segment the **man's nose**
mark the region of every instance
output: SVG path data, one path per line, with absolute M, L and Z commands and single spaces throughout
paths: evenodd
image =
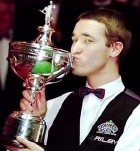
M 75 45 L 71 47 L 71 53 L 74 55 L 80 54 L 82 51 L 82 47 L 80 45 L 76 44 Z

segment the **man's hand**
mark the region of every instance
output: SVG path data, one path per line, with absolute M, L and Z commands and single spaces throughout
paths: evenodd
M 20 136 L 18 136 L 17 139 L 20 143 L 26 146 L 27 148 L 22 149 L 24 148 L 19 148 L 8 146 L 4 146 L 10 151 L 43 151 L 45 150 L 38 145 L 32 142 L 31 142 L 24 138 Z
M 43 87 L 41 91 L 36 94 L 35 99 L 36 100 L 31 99 L 31 91 L 25 90 L 22 92 L 23 96 L 23 97 L 20 102 L 20 104 L 21 110 L 22 110 L 28 113 L 32 112 L 33 114 L 41 116 L 44 116 L 47 110 L 47 108 L 45 96 L 45 87 Z

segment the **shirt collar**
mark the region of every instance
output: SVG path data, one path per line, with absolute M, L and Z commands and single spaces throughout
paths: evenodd
M 115 94 L 115 93 L 119 93 L 123 91 L 125 88 L 124 84 L 123 84 L 121 76 L 119 78 L 111 82 L 101 86 L 98 88 L 102 88 L 105 89 L 105 97 L 103 98 L 107 98 Z M 92 88 L 88 85 L 88 84 L 86 81 L 86 87 Z

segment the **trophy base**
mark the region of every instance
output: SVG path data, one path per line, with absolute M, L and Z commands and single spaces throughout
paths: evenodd
M 19 148 L 25 148 L 27 147 L 17 141 L 15 138 L 12 138 L 4 135 L 0 135 L 0 143 L 4 145 L 5 146 L 9 146 Z

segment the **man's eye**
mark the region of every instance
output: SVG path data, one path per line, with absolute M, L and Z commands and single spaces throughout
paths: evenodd
M 85 42 L 86 43 L 92 43 L 94 41 L 90 39 L 86 39 Z

